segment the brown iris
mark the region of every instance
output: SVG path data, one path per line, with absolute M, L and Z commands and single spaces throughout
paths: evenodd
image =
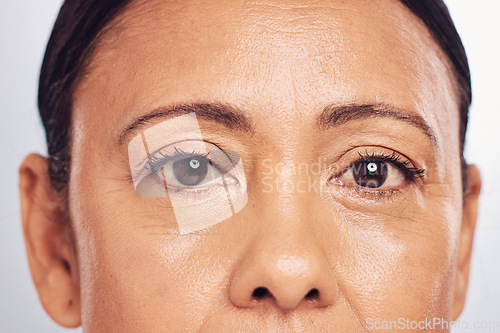
M 354 164 L 352 168 L 353 178 L 357 185 L 368 188 L 378 188 L 382 186 L 387 179 L 388 171 L 387 163 L 382 161 L 365 161 Z

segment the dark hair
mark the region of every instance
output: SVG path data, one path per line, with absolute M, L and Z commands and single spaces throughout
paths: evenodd
M 49 173 L 54 190 L 61 193 L 65 191 L 69 180 L 71 133 L 71 120 L 73 92 L 79 78 L 85 69 L 100 37 L 107 25 L 122 12 L 132 0 L 66 0 L 61 8 L 48 43 L 40 74 L 38 101 L 40 114 L 46 133 L 48 151 Z M 442 0 L 399 0 L 425 24 L 437 43 L 446 54 L 453 68 L 453 74 L 456 81 L 459 98 L 460 127 L 459 132 L 462 167 L 462 181 L 464 193 L 467 189 L 467 167 L 463 154 L 469 107 L 471 102 L 471 86 L 469 66 L 464 48 L 446 6 Z
M 69 181 L 71 129 L 72 99 L 75 86 L 95 48 L 100 35 L 107 24 L 117 16 L 131 0 L 65 0 L 61 8 L 53 28 L 46 50 L 40 73 L 38 97 L 38 105 L 41 118 L 45 128 L 48 151 L 49 174 L 53 188 L 60 193 L 65 192 Z

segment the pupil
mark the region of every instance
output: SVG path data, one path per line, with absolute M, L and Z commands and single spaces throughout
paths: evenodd
M 353 178 L 356 183 L 360 186 L 368 188 L 377 188 L 382 186 L 387 178 L 388 172 L 387 163 L 380 161 L 365 161 L 357 163 L 353 167 Z
M 197 156 L 195 157 L 191 157 L 180 160 L 173 163 L 173 169 L 174 175 L 179 182 L 184 185 L 188 186 L 192 186 L 200 184 L 205 178 L 207 174 L 208 166 L 208 161 L 205 157 L 201 156 Z
M 376 163 L 371 162 L 371 164 L 370 162 L 367 166 L 367 170 L 371 173 L 375 173 L 377 169 L 377 167 Z
M 194 169 L 197 169 L 198 168 L 200 164 L 198 160 L 194 159 L 191 159 L 190 162 L 190 167 Z

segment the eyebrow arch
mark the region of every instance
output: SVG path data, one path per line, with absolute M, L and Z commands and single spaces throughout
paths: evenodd
M 118 145 L 123 144 L 128 137 L 150 124 L 159 119 L 169 118 L 194 112 L 198 118 L 210 120 L 222 124 L 231 129 L 246 132 L 252 134 L 254 131 L 254 127 L 250 121 L 241 110 L 228 104 L 216 103 L 185 103 L 176 105 L 169 107 L 158 107 L 151 112 L 136 119 L 127 127 L 121 133 L 118 140 Z
M 319 115 L 317 123 L 320 129 L 324 130 L 344 124 L 351 121 L 360 120 L 370 118 L 390 118 L 404 122 L 413 126 L 421 130 L 431 141 L 433 145 L 436 145 L 437 141 L 433 130 L 421 116 L 411 113 L 411 112 L 381 103 L 382 104 L 356 104 L 342 105 L 340 106 L 332 104 L 325 107 L 320 115 Z

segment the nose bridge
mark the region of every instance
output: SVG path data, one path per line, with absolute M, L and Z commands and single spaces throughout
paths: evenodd
M 285 165 L 283 171 L 275 174 L 273 181 L 275 186 L 284 186 L 258 195 L 256 200 L 258 207 L 254 216 L 256 226 L 258 230 L 233 272 L 230 283 L 229 295 L 233 304 L 239 307 L 253 307 L 262 304 L 269 304 L 284 311 L 290 311 L 302 306 L 313 308 L 329 306 L 334 303 L 337 293 L 337 285 L 327 257 L 315 235 L 315 215 L 311 203 L 312 194 L 293 187 L 293 182 L 304 179 L 303 175 L 291 172 L 289 166 Z
M 299 239 L 294 240 L 294 237 L 303 238 L 307 235 L 311 237 L 315 227 L 313 221 L 315 217 L 313 209 L 315 198 L 319 194 L 312 190 L 311 182 L 314 182 L 314 175 L 307 174 L 301 166 L 291 161 L 280 161 L 272 165 L 268 165 L 262 170 L 260 179 L 261 184 L 255 188 L 256 194 L 254 197 L 258 207 L 255 216 L 257 220 L 255 224 L 258 229 L 258 233 L 257 237 L 261 242 L 265 242 L 268 235 L 273 235 L 271 243 L 284 245 L 288 242 L 296 248 L 300 245 L 296 243 Z
M 268 158 L 260 167 L 259 178 L 260 184 L 256 187 L 257 197 L 264 199 L 265 204 L 262 205 L 263 212 L 268 211 L 277 210 L 279 214 L 286 216 L 290 219 L 299 219 L 301 215 L 305 214 L 309 208 L 309 202 L 317 195 L 319 195 L 320 177 L 319 173 L 308 164 L 304 162 L 299 162 L 292 160 L 281 160 L 274 163 Z M 268 201 L 272 201 L 273 205 L 268 204 Z M 271 214 L 276 214 L 276 211 Z
M 271 243 L 284 245 L 287 244 L 296 249 L 306 244 L 305 239 L 310 241 L 314 238 L 315 231 L 319 230 L 316 219 L 322 218 L 323 214 L 319 214 L 318 209 L 322 206 L 319 190 L 320 175 L 311 171 L 306 163 L 287 160 L 281 160 L 261 172 L 262 184 L 255 189 L 255 199 L 257 207 L 255 218 L 259 220 L 256 224 L 261 242 L 267 242 L 266 236 L 271 236 Z

